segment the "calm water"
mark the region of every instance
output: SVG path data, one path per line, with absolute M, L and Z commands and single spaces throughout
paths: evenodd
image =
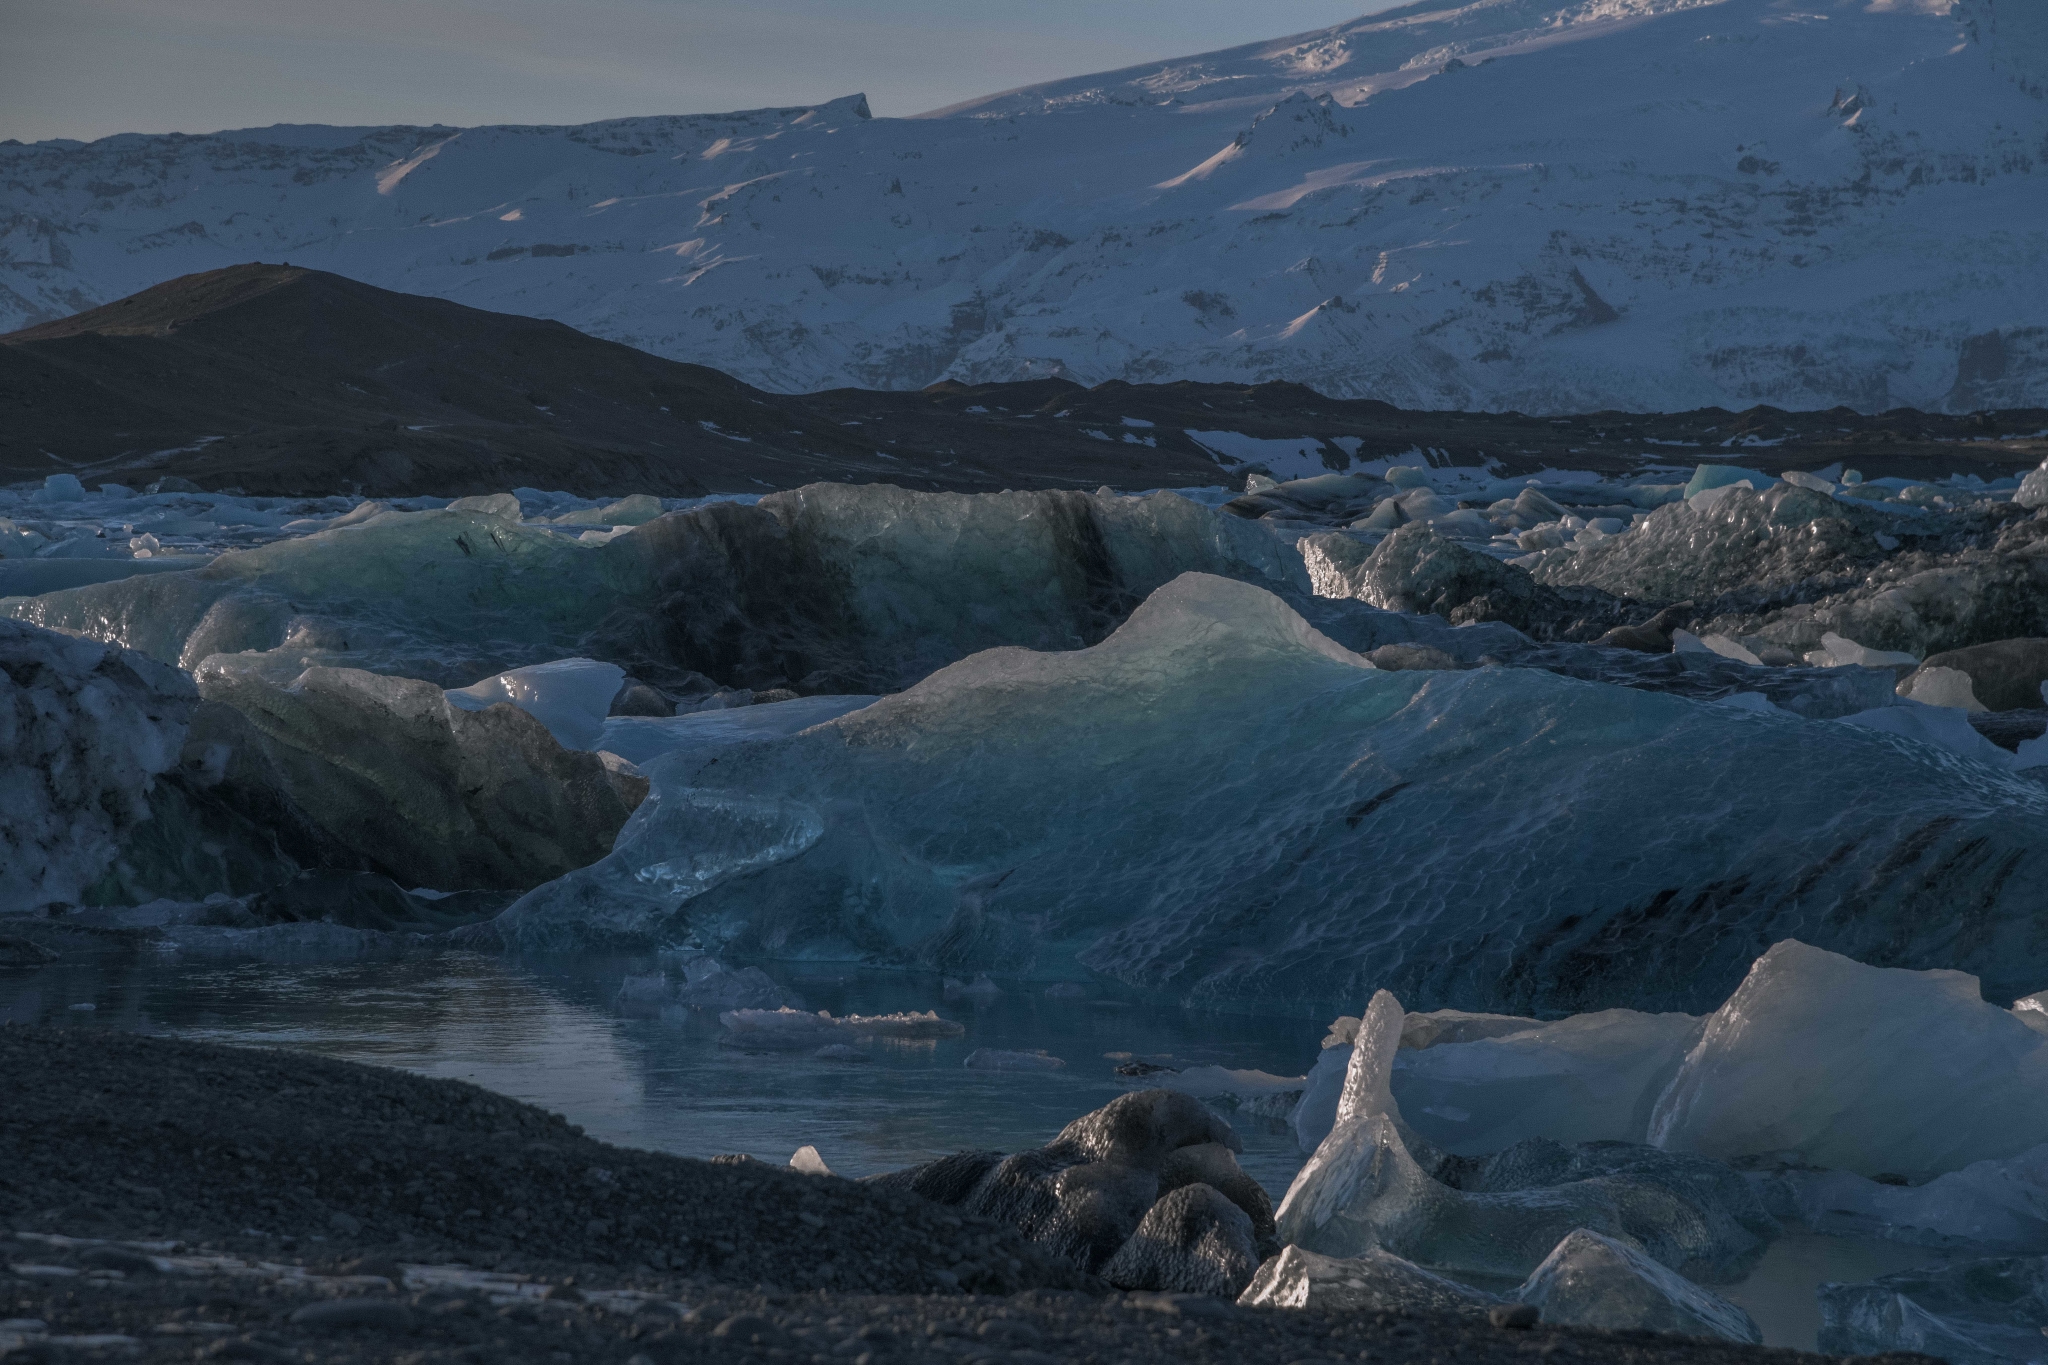
M 944 1001 L 940 978 L 899 972 L 770 970 L 810 1006 L 837 1014 L 933 1009 L 967 1027 L 964 1037 L 931 1043 L 867 1042 L 867 1062 L 822 1061 L 806 1053 L 748 1053 L 725 1045 L 714 1014 L 620 1003 L 622 981 L 657 969 L 651 958 L 589 957 L 532 962 L 456 953 L 334 962 L 254 962 L 111 953 L 100 961 L 65 961 L 29 971 L 0 971 L 0 1019 L 83 1029 L 114 1029 L 313 1052 L 469 1081 L 562 1114 L 600 1140 L 697 1157 L 738 1151 L 780 1164 L 802 1145 L 814 1144 L 837 1173 L 859 1177 L 967 1148 L 1014 1150 L 1044 1142 L 1067 1122 L 1139 1084 L 1116 1076 L 1106 1052 L 1299 1076 L 1315 1059 L 1324 1028 L 1305 1021 L 1103 1006 L 1046 998 L 1039 988 L 1008 981 L 992 1002 Z M 1714 1288 L 1752 1313 L 1770 1344 L 1814 1348 L 1819 1283 L 1863 1280 L 1939 1259 L 1928 1250 L 1878 1241 L 1794 1234 L 1779 1240 L 1744 1284 Z M 1245 1147 L 1243 1164 L 1278 1200 L 1303 1159 L 1280 1124 L 1232 1115 Z M 962 1060 L 978 1047 L 1048 1051 L 1067 1065 L 1050 1073 L 967 1071 Z
M 1114 1074 L 1108 1051 L 1301 1075 L 1315 1058 L 1324 1029 L 1309 1022 L 1101 1007 L 1044 997 L 1040 988 L 1005 981 L 1003 995 L 987 1003 L 944 1001 L 940 978 L 894 972 L 772 973 L 813 1008 L 840 1014 L 933 1009 L 967 1027 L 964 1037 L 931 1043 L 868 1042 L 868 1062 L 822 1061 L 801 1053 L 744 1052 L 725 1045 L 714 1013 L 619 1004 L 621 981 L 656 969 L 652 958 L 585 957 L 534 964 L 460 953 L 385 960 L 305 963 L 197 961 L 151 956 L 59 963 L 30 972 L 0 972 L 0 1018 L 80 1028 L 149 1032 L 244 1045 L 291 1048 L 466 1080 L 563 1114 L 601 1140 L 693 1156 L 740 1152 L 782 1163 L 801 1145 L 814 1144 L 836 1172 L 857 1177 L 968 1148 L 1011 1150 L 1043 1143 L 1069 1121 L 1135 1086 Z M 1244 1165 L 1279 1197 L 1302 1160 L 1278 1125 L 1243 1118 Z M 1049 1073 L 969 1071 L 961 1062 L 978 1047 L 1047 1051 L 1067 1064 Z

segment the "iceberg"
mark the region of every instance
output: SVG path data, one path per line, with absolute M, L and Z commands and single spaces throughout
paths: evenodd
M 1733 1278 L 1776 1235 L 1777 1227 L 1740 1175 L 1715 1163 L 1622 1143 L 1590 1143 L 1572 1149 L 1540 1137 L 1517 1144 L 1476 1165 L 1447 1161 L 1410 1130 L 1390 1089 L 1404 1014 L 1391 993 L 1376 992 L 1362 1020 L 1347 1071 L 1334 1126 L 1292 1183 L 1276 1215 L 1280 1240 L 1326 1256 L 1352 1257 L 1377 1248 L 1441 1273 L 1516 1278 L 1531 1275 L 1574 1230 L 1587 1229 L 1624 1241 L 1663 1265 L 1697 1277 Z
M 1511 1297 L 1539 1308 L 1546 1321 L 1615 1330 L 1638 1329 L 1761 1345 L 1763 1334 L 1744 1310 L 1667 1269 L 1627 1244 L 1581 1228 L 1568 1234 Z
M 618 760 L 562 747 L 539 718 L 503 702 L 478 711 L 457 706 L 434 684 L 340 668 L 310 667 L 285 686 L 211 660 L 198 674 L 199 692 L 235 720 L 216 755 L 225 787 L 246 802 L 285 810 L 400 884 L 453 890 L 533 887 L 603 856 L 647 790 L 646 780 Z
M 21 911 L 59 903 L 77 903 L 114 860 L 126 834 L 150 817 L 149 797 L 158 777 L 177 766 L 197 694 L 189 679 L 139 654 L 9 621 L 0 621 L 0 910 Z
M 565 749 L 597 749 L 613 702 L 625 681 L 625 671 L 617 665 L 588 659 L 573 658 L 507 671 L 465 687 L 446 690 L 448 704 L 467 711 L 482 711 L 495 704 L 511 704 L 540 720 Z
M 1603 1140 L 1641 1142 L 1647 1135 L 1652 1105 L 1701 1033 L 1703 1023 L 1696 1016 L 1608 1009 L 1542 1025 L 1532 1020 L 1502 1021 L 1523 1027 L 1470 1040 L 1446 1040 L 1400 1050 L 1393 1066 L 1392 1091 L 1416 1131 L 1447 1152 L 1482 1156 L 1534 1136 L 1571 1144 Z
M 1911 1351 L 1940 1357 L 1954 1365 L 2013 1365 L 2041 1360 L 2048 1352 L 2042 1326 L 2048 1323 L 2048 1256 L 1971 1261 L 1889 1275 L 1863 1284 L 1825 1284 L 1819 1292 L 1822 1319 L 1818 1345 L 1822 1352 L 1853 1354 Z
M 1776 1153 L 1795 1154 L 1808 1164 L 1863 1174 L 1920 1177 L 1961 1170 L 1975 1162 L 2013 1157 L 2035 1146 L 2048 1131 L 2048 1039 L 2012 1012 L 1985 1002 L 1976 977 L 1953 970 L 1913 971 L 1867 965 L 1801 942 L 1780 942 L 1758 959 L 1736 992 L 1712 1016 L 1653 1111 L 1648 1136 L 1658 1147 L 1726 1159 Z
M 1219 573 L 1306 593 L 1300 555 L 1267 530 L 1167 492 L 1132 498 L 1074 492 L 924 493 L 881 485 L 819 485 L 768 495 L 752 506 L 722 501 L 658 517 L 594 544 L 521 519 L 510 494 L 424 511 L 387 510 L 296 538 L 223 554 L 204 568 L 81 587 L 6 604 L 13 617 L 127 646 L 193 671 L 218 654 L 224 667 L 259 672 L 282 686 L 309 666 L 350 667 L 467 688 L 479 678 L 571 657 L 605 660 L 658 687 L 697 673 L 737 687 L 859 694 L 901 687 L 969 653 L 1003 644 L 1067 650 L 1101 640 L 1152 590 L 1187 569 Z
M 1477 1315 L 1496 1302 L 1495 1297 L 1430 1272 L 1400 1257 L 1372 1247 L 1349 1258 L 1329 1257 L 1291 1245 L 1263 1263 L 1238 1300 L 1241 1306 L 1325 1309 L 1341 1311 Z
M 651 759 L 652 793 L 603 858 L 515 903 L 497 929 L 518 943 L 694 941 L 729 962 L 774 955 L 912 961 L 951 974 L 1075 979 L 1091 971 L 1153 995 L 1227 1008 L 1328 1007 L 1383 984 L 1422 1006 L 1553 1012 L 1605 1007 L 1706 1010 L 1740 982 L 1758 942 L 1798 935 L 1880 961 L 1950 962 L 2010 994 L 2039 987 L 2048 959 L 2030 928 L 2048 901 L 2042 785 L 1877 734 L 1513 668 L 1378 671 L 1257 585 L 1190 572 L 1158 590 L 1101 644 L 1060 652 L 989 649 L 835 720 Z M 1979 906 L 1961 935 L 1957 905 Z
M 2009 1158 L 1981 1160 L 1917 1185 L 1898 1185 L 1895 1172 L 1882 1182 L 1849 1172 L 1796 1166 L 1752 1176 L 1767 1207 L 1781 1219 L 1826 1234 L 1876 1237 L 1914 1244 L 2012 1254 L 2048 1254 L 2048 1142 Z

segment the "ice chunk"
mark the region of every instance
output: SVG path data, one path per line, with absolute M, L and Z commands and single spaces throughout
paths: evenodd
M 1997 770 L 2016 767 L 2016 756 L 1998 747 L 1971 726 L 1964 711 L 1947 705 L 1927 705 L 1916 698 L 1904 705 L 1877 708 L 1841 718 L 1838 723 L 1879 731 L 1962 756 Z
M 1502 621 L 1526 630 L 1560 612 L 1554 593 L 1540 587 L 1526 572 L 1477 551 L 1445 539 L 1429 526 L 1413 523 L 1402 526 L 1369 550 L 1350 536 L 1332 533 L 1307 536 L 1299 542 L 1314 593 L 1321 598 L 1355 598 L 1387 611 L 1438 614 L 1452 621 Z
M 1776 1228 L 1739 1176 L 1708 1161 L 1679 1161 L 1647 1147 L 1601 1142 L 1573 1149 L 1539 1139 L 1509 1147 L 1454 1187 L 1437 1180 L 1417 1160 L 1391 1082 L 1404 1017 L 1397 1001 L 1378 991 L 1364 1017 L 1347 1069 L 1335 1125 L 1290 1186 L 1276 1216 L 1281 1241 L 1331 1256 L 1354 1256 L 1375 1247 L 1449 1273 L 1522 1277 L 1530 1272 L 1576 1227 L 1627 1238 L 1667 1264 L 1721 1272 L 1760 1249 Z
M 465 710 L 480 711 L 493 704 L 509 703 L 540 720 L 566 749 L 598 749 L 609 717 L 610 702 L 619 692 L 626 673 L 619 666 L 585 658 L 570 658 L 503 672 L 463 688 L 447 690 L 448 703 Z
M 1597 1002 L 1703 1011 L 1720 1003 L 1752 962 L 1755 943 L 1803 930 L 1850 952 L 1952 953 L 2009 995 L 2041 986 L 2048 958 L 2031 927 L 2048 902 L 2047 793 L 2040 785 L 1854 726 L 1808 724 L 1518 668 L 1390 672 L 1370 668 L 1261 588 L 1192 574 L 1155 593 L 1107 642 L 1079 651 L 988 650 L 872 705 L 793 734 L 651 760 L 655 794 L 602 860 L 513 907 L 506 929 L 549 939 L 663 941 L 687 899 L 690 933 L 731 961 L 772 936 L 783 956 L 899 951 L 949 974 L 1096 976 L 1195 1003 L 1357 1000 L 1366 981 L 1389 984 L 1426 1003 L 1562 1012 Z M 1979 928 L 1955 937 L 1960 905 Z
M 645 780 L 593 753 L 565 750 L 536 718 L 512 706 L 474 712 L 451 705 L 441 689 L 429 683 L 347 669 L 309 668 L 288 686 L 274 686 L 256 674 L 210 665 L 198 673 L 199 688 L 207 700 L 225 703 L 247 720 L 227 778 L 257 808 L 283 806 L 402 884 L 457 889 L 513 889 L 536 884 L 601 857 L 647 791 Z
M 972 496 L 913 492 L 884 485 L 822 485 L 766 496 L 752 507 L 724 501 L 657 518 L 597 545 L 583 545 L 554 529 L 476 510 L 391 511 L 348 526 L 226 554 L 205 569 L 69 590 L 7 607 L 18 619 L 90 633 L 190 668 L 218 653 L 283 685 L 308 665 L 351 666 L 460 686 L 492 673 L 574 655 L 605 658 L 658 685 L 689 670 L 731 686 L 849 692 L 897 688 L 976 650 L 1008 644 L 1068 650 L 1100 640 L 1145 594 L 1187 568 L 1218 572 L 1303 592 L 1308 584 L 1297 553 L 1264 529 L 1169 493 L 1138 497 L 1038 491 Z
M 1895 1174 L 1880 1182 L 1849 1172 L 1798 1167 L 1755 1177 L 1765 1202 L 1779 1216 L 1826 1234 L 1875 1237 L 1922 1245 L 1969 1248 L 1997 1253 L 2048 1253 L 2048 1144 L 2041 1144 L 2011 1158 L 1976 1162 L 1918 1185 L 1897 1185 Z
M 1754 666 L 1762 666 L 1762 660 L 1747 647 L 1723 634 L 1711 634 L 1701 638 L 1701 644 L 1707 649 L 1721 656 Z
M 581 509 L 553 518 L 553 524 L 568 526 L 637 526 L 664 514 L 660 499 L 646 494 L 635 494 L 598 507 Z
M 724 748 L 754 740 L 786 737 L 863 708 L 877 699 L 872 695 L 801 697 L 756 705 L 695 711 L 671 717 L 611 717 L 604 722 L 596 746 L 618 754 L 639 765 L 668 754 L 687 753 L 691 762 L 700 762 Z
M 795 996 L 775 982 L 756 966 L 734 970 L 707 954 L 692 953 L 682 956 L 684 983 L 672 992 L 676 1002 L 689 1008 L 720 1011 L 744 1009 L 775 1009 L 801 1005 Z
M 942 994 L 947 1001 L 967 999 L 985 1003 L 999 998 L 1003 992 L 985 973 L 978 973 L 972 982 L 963 982 L 954 978 L 942 979 Z
M 43 503 L 66 503 L 82 501 L 86 495 L 83 485 L 74 474 L 62 473 L 46 476 L 42 488 L 35 494 L 35 501 Z
M 1547 1322 L 1614 1330 L 1637 1329 L 1761 1344 L 1762 1333 L 1744 1310 L 1680 1276 L 1621 1241 L 1580 1228 L 1566 1235 L 1511 1298 L 1538 1307 Z
M 1499 1300 L 1433 1273 L 1378 1248 L 1367 1248 L 1354 1257 L 1335 1258 L 1290 1245 L 1262 1265 L 1238 1301 L 1241 1306 L 1325 1309 L 1350 1312 L 1382 1312 L 1436 1314 L 1478 1314 Z
M 2013 497 L 2013 502 L 2022 507 L 2032 509 L 2048 506 L 2048 461 L 2044 461 L 2043 465 L 2027 473 Z
M 1739 479 L 1691 495 L 1638 517 L 1628 534 L 1578 549 L 1578 553 L 1548 556 L 1533 570 L 1537 582 L 1555 587 L 1589 586 L 1645 602 L 1704 601 L 1719 594 L 1743 590 L 1789 591 L 1855 571 L 1881 557 L 1872 535 L 1883 515 L 1847 506 L 1822 493 L 1791 485 L 1768 486 L 1764 478 L 1736 470 Z M 1753 479 L 1760 492 L 1743 485 Z
M 846 1015 L 838 1022 L 849 1032 L 857 1036 L 894 1038 L 901 1040 L 932 1040 L 962 1036 L 966 1027 L 956 1021 L 944 1019 L 932 1011 L 917 1012 L 911 1011 L 872 1016 Z
M 1203 1099 L 1228 1098 L 1237 1103 L 1272 1096 L 1299 1096 L 1304 1089 L 1305 1077 L 1286 1077 L 1251 1069 L 1232 1069 L 1219 1066 L 1186 1067 L 1173 1077 L 1169 1087 Z
M 115 858 L 123 836 L 150 816 L 149 795 L 156 778 L 176 766 L 197 695 L 188 678 L 138 654 L 14 622 L 0 621 L 0 911 L 24 911 L 57 902 L 78 903 Z
M 1831 495 L 1835 490 L 1835 483 L 1808 471 L 1788 470 L 1781 473 L 1780 478 L 1784 483 Z
M 1940 1357 L 1954 1365 L 2011 1365 L 2042 1360 L 2044 1352 L 2043 1324 L 2048 1324 L 2048 1257 L 1969 1261 L 1889 1275 L 1864 1284 L 1825 1284 L 1820 1287 L 1821 1324 L 1818 1345 L 1822 1352 L 1865 1355 L 1894 1351 L 1912 1351 Z
M 1767 488 L 1774 480 L 1757 471 L 1735 466 L 1699 464 L 1684 489 L 1685 497 L 1690 498 L 1708 490 L 1734 486 L 1745 482 L 1750 489 Z
M 1715 1013 L 1653 1111 L 1649 1138 L 1662 1148 L 1725 1158 L 1794 1151 L 1811 1165 L 1875 1174 L 1931 1175 L 2024 1152 L 2048 1132 L 2048 1038 L 1981 998 L 1977 977 L 1948 970 L 1914 971 L 1869 966 L 1790 939 L 1766 951 L 1725 1005 Z
M 833 1173 L 814 1145 L 805 1145 L 796 1150 L 788 1162 L 790 1168 L 800 1173 L 814 1175 L 829 1176 Z
M 961 1065 L 972 1070 L 1038 1072 L 1062 1069 L 1066 1065 L 1062 1059 L 1052 1056 L 1043 1049 L 1030 1051 L 980 1048 L 970 1053 Z
M 1959 669 L 1941 666 L 1923 665 L 1898 684 L 1898 695 L 1931 706 L 1952 708 L 1967 712 L 1982 712 L 1989 709 L 1975 697 L 1971 675 Z
M 1901 651 L 1887 651 L 1871 649 L 1833 632 L 1826 632 L 1821 639 L 1821 648 L 1806 655 L 1806 662 L 1813 666 L 1834 667 L 1849 665 L 1868 667 L 1891 667 L 1917 665 L 1920 661 L 1915 655 Z
M 472 512 L 495 518 L 517 522 L 523 515 L 519 499 L 511 492 L 489 495 L 474 495 L 456 499 L 449 504 L 449 510 L 459 512 Z
M 1550 1024 L 1516 1020 L 1522 1027 L 1494 1036 L 1443 1042 L 1417 1050 L 1404 1048 L 1397 1056 L 1391 1085 L 1408 1123 L 1432 1142 L 1453 1153 L 1479 1156 L 1533 1136 L 1573 1143 L 1601 1140 L 1645 1141 L 1653 1105 L 1701 1033 L 1702 1021 L 1691 1015 L 1611 1010 L 1573 1016 Z

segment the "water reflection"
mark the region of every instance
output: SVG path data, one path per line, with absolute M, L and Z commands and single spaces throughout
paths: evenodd
M 842 1174 L 867 1175 L 966 1148 L 1013 1150 L 1043 1142 L 1072 1119 L 1140 1083 L 1117 1077 L 1104 1053 L 1121 1052 L 1299 1075 L 1315 1057 L 1323 1028 L 1305 1021 L 1214 1015 L 1047 998 L 1039 987 L 1009 981 L 995 1000 L 943 1003 L 940 978 L 892 971 L 768 969 L 813 1009 L 870 1014 L 934 1008 L 966 1025 L 965 1036 L 931 1043 L 866 1042 L 867 1062 L 817 1059 L 807 1051 L 756 1053 L 728 1047 L 712 1013 L 620 1005 L 621 982 L 657 968 L 647 957 L 593 956 L 527 961 L 454 953 L 334 962 L 214 961 L 114 950 L 25 972 L 0 972 L 0 1019 L 157 1033 L 243 1045 L 291 1048 L 466 1080 L 558 1112 L 602 1140 L 698 1157 L 739 1151 L 778 1163 L 809 1142 Z M 1301 1162 L 1279 1125 L 1238 1115 L 1246 1168 L 1278 1197 Z M 982 1048 L 1049 1051 L 1068 1065 L 1048 1073 L 976 1072 L 961 1067 L 969 1052 Z

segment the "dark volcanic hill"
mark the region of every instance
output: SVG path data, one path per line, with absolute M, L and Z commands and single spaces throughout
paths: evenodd
M 1186 486 L 1240 482 L 1247 467 L 1221 460 L 1191 432 L 1322 441 L 1328 466 L 1406 455 L 1421 463 L 1616 470 L 1700 460 L 1813 469 L 1841 459 L 1872 475 L 2010 474 L 2048 455 L 2048 411 L 1956 415 L 1706 410 L 1674 415 L 1603 413 L 1571 418 L 1405 411 L 1370 400 L 1332 400 L 1298 384 L 1104 384 L 1090 389 L 1059 379 L 976 386 L 942 383 L 917 393 L 843 389 L 808 395 L 768 394 L 710 368 L 665 360 L 549 322 L 374 288 L 330 273 L 279 265 L 248 265 L 175 279 L 110 305 L 0 337 L 0 482 L 71 471 L 86 481 L 143 484 L 168 475 L 256 494 L 460 495 L 527 485 L 592 495 L 757 491 L 831 479 L 953 489 Z

